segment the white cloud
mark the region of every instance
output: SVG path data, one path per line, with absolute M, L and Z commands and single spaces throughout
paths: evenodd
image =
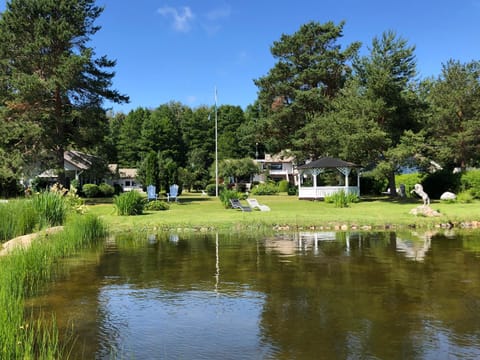
M 159 9 L 158 8 L 158 13 L 165 17 L 171 17 L 173 20 L 173 26 L 175 30 L 182 32 L 187 32 L 190 30 L 190 26 L 195 16 L 190 8 L 190 7 L 175 8 L 167 6 L 165 6 Z
M 221 19 L 229 18 L 231 13 L 231 9 L 230 6 L 225 5 L 225 6 L 214 9 L 210 11 L 206 14 L 206 18 L 210 21 L 213 21 Z

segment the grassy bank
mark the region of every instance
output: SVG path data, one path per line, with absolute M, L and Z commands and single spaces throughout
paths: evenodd
M 18 249 L 10 255 L 0 258 L 0 359 L 68 359 L 68 347 L 60 346 L 59 335 L 53 318 L 34 318 L 25 308 L 24 303 L 27 298 L 36 294 L 58 275 L 56 274 L 58 260 L 75 254 L 78 250 L 91 246 L 93 242 L 105 236 L 106 228 L 98 218 L 92 215 L 84 216 L 76 216 L 72 217 L 67 223 L 63 232 L 37 239 L 26 249 Z
M 432 202 L 431 207 L 441 213 L 441 217 L 430 218 L 408 214 L 410 210 L 422 204 L 420 200 L 403 201 L 393 200 L 386 198 L 365 198 L 360 203 L 352 204 L 346 208 L 337 208 L 333 205 L 320 201 L 299 200 L 295 197 L 286 195 L 268 196 L 256 196 L 260 203 L 268 205 L 272 210 L 268 212 L 243 212 L 236 210 L 223 208 L 221 202 L 215 198 L 188 193 L 180 196 L 179 203 L 172 203 L 169 210 L 163 211 L 146 211 L 143 215 L 135 216 L 117 216 L 113 204 L 101 204 L 89 205 L 89 212 L 99 216 L 107 223 L 112 231 L 183 229 L 215 229 L 219 230 L 240 229 L 247 229 L 263 227 L 272 228 L 325 228 L 334 229 L 342 226 L 353 227 L 379 228 L 392 227 L 423 227 L 428 228 L 450 223 L 460 226 L 460 223 L 480 220 L 480 208 L 479 203 L 462 204 L 452 204 L 437 202 Z

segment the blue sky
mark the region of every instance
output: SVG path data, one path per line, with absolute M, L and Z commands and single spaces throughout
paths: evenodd
M 385 30 L 392 30 L 415 46 L 419 77 L 436 76 L 440 74 L 442 64 L 451 58 L 464 62 L 480 59 L 480 0 L 406 0 L 400 1 L 378 0 L 307 0 L 285 1 L 247 0 L 181 0 L 98 0 L 96 4 L 106 6 L 96 24 L 103 27 L 93 38 L 91 43 L 98 56 L 104 55 L 117 60 L 114 88 L 130 96 L 131 103 L 122 105 L 106 104 L 114 110 L 126 112 L 139 106 L 153 108 L 170 101 L 178 101 L 193 108 L 202 105 L 214 105 L 214 87 L 218 90 L 218 104 L 238 105 L 244 108 L 255 101 L 258 91 L 252 80 L 267 74 L 275 63 L 270 51 L 270 46 L 284 34 L 292 34 L 309 21 L 325 22 L 330 20 L 338 23 L 345 19 L 344 36 L 339 43 L 346 45 L 354 41 L 362 41 L 361 53 L 366 54 L 374 36 L 380 36 Z M 5 1 L 1 0 L 0 10 L 4 9 Z

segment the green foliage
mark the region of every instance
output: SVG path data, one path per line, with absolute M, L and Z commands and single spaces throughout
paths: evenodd
M 27 124 L 26 131 L 15 146 L 19 148 L 35 149 L 35 151 L 23 154 L 21 160 L 49 160 L 54 169 L 58 170 L 59 182 L 64 183 L 65 179 L 63 153 L 72 142 L 81 147 L 101 143 L 108 128 L 105 113 L 101 106 L 105 100 L 120 103 L 128 101 L 128 97 L 111 88 L 114 73 L 111 69 L 115 66 L 115 62 L 104 56 L 95 59 L 95 50 L 87 45 L 99 28 L 93 24 L 103 11 L 102 7 L 96 5 L 94 0 L 76 1 L 24 1 L 14 0 L 8 2 L 0 20 L 0 52 L 2 56 L 2 65 L 0 69 L 1 86 L 0 103 L 9 105 L 5 110 L 13 124 Z
M 262 134 L 269 146 L 276 151 L 291 148 L 295 141 L 301 141 L 304 134 L 299 132 L 311 119 L 313 114 L 321 114 L 329 108 L 332 100 L 342 87 L 351 69 L 349 64 L 356 54 L 361 44 L 357 42 L 353 43 L 342 49 L 339 43 L 343 31 L 344 21 L 337 25 L 332 22 L 321 24 L 314 22 L 310 22 L 301 26 L 299 30 L 291 35 L 282 35 L 271 47 L 271 53 L 277 61 L 268 74 L 254 81 L 259 90 L 259 101 L 262 108 L 265 112 L 261 120 L 263 124 Z M 326 126 L 322 131 L 330 129 Z
M 153 211 L 158 211 L 167 210 L 171 207 L 170 206 L 167 202 L 159 200 L 152 200 L 154 201 L 147 202 L 144 208 L 144 210 Z
M 89 247 L 106 236 L 106 226 L 95 216 L 80 216 L 74 218 L 66 224 L 63 232 L 39 238 L 26 249 L 17 250 L 1 259 L 0 278 L 0 359 L 64 359 L 69 358 L 68 347 L 60 346 L 60 336 L 54 320 L 41 317 L 35 319 L 33 315 L 25 311 L 27 307 L 26 300 L 30 297 L 37 295 L 43 287 L 54 279 L 59 261 L 63 258 L 73 255 L 80 249 Z
M 288 192 L 290 186 L 290 182 L 286 180 L 280 180 L 278 184 L 278 188 L 279 192 Z
M 147 202 L 146 198 L 136 191 L 130 191 L 114 196 L 114 205 L 116 209 L 118 215 L 124 216 L 139 215 L 143 214 L 144 208 Z
M 367 195 L 378 195 L 385 191 L 388 187 L 388 182 L 386 178 L 382 176 L 382 177 L 378 176 L 375 172 L 364 172 L 360 178 L 360 183 L 361 193 Z
M 103 183 L 98 186 L 98 187 L 100 194 L 104 197 L 110 197 L 114 195 L 115 191 L 114 187 L 111 185 L 104 183 Z
M 290 185 L 287 191 L 288 195 L 293 196 L 299 195 L 298 194 L 298 187 L 294 185 L 290 184 Z
M 234 190 L 230 190 L 226 189 L 219 194 L 219 198 L 225 208 L 231 208 L 230 198 L 231 199 L 242 199 L 243 196 L 244 195 Z
M 272 182 L 266 182 L 268 183 L 264 183 L 256 185 L 251 191 L 252 196 L 253 195 L 275 195 L 279 193 L 279 190 L 278 185 Z
M 37 214 L 32 205 L 31 201 L 23 200 L 16 200 L 5 203 L 0 203 L 0 243 L 12 239 L 12 238 L 33 232 L 34 229 L 37 224 L 38 220 Z
M 32 204 L 38 216 L 40 228 L 61 225 L 65 222 L 69 209 L 68 203 L 62 193 L 53 191 L 47 191 L 34 195 L 32 198 Z
M 480 199 L 480 170 L 470 170 L 461 174 L 461 176 L 460 181 L 461 185 L 460 189 L 463 191 L 467 191 L 468 190 L 472 196 L 476 199 Z
M 205 189 L 208 195 L 211 196 L 215 196 L 216 194 L 216 184 L 208 184 Z M 218 187 L 219 196 L 225 189 L 225 187 L 223 184 L 219 184 Z
M 424 176 L 422 174 L 418 173 L 409 173 L 411 174 L 407 174 L 397 175 L 395 176 L 395 180 L 397 188 L 402 184 L 404 184 L 405 188 L 406 196 L 409 197 L 411 196 L 411 192 L 414 188 L 415 184 L 421 184 Z
M 480 101 L 480 62 L 476 60 L 465 63 L 450 59 L 442 68 L 442 72 L 436 81 L 431 84 L 427 92 L 427 98 L 431 106 L 432 111 L 424 128 L 428 135 L 427 142 L 430 147 L 435 149 L 435 155 L 436 159 L 451 168 L 458 167 L 464 168 L 477 165 L 480 159 L 478 148 L 478 130 L 480 126 L 480 109 L 478 105 Z
M 463 191 L 458 194 L 456 200 L 459 203 L 472 203 L 474 199 L 474 197 L 470 191 L 468 190 L 464 191 Z
M 80 191 L 80 184 L 78 180 L 76 179 L 72 179 L 74 180 L 71 180 L 70 184 L 70 188 L 71 190 L 74 189 L 78 191 L 79 189 Z
M 88 198 L 92 198 L 97 197 L 101 194 L 101 192 L 97 184 L 84 184 L 82 188 L 82 191 L 84 195 Z
M 327 203 L 333 203 L 337 208 L 341 208 L 348 207 L 350 203 L 355 203 L 359 202 L 359 199 L 358 195 L 351 193 L 346 194 L 343 190 L 339 190 L 341 191 L 336 192 L 329 196 L 326 196 L 324 200 Z

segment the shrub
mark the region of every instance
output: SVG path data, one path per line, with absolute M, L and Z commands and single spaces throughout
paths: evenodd
M 421 185 L 422 181 L 422 177 L 424 177 L 419 173 L 409 173 L 411 174 L 406 174 L 396 175 L 395 178 L 396 188 L 400 187 L 401 183 L 405 185 L 405 192 L 407 197 L 411 197 L 412 196 L 411 192 L 414 188 L 415 184 L 420 183 Z
M 275 195 L 279 193 L 279 191 L 278 187 L 275 183 L 270 182 L 266 183 L 260 184 L 254 187 L 251 192 L 254 195 Z
M 278 184 L 278 188 L 279 192 L 288 192 L 290 185 L 289 181 L 285 180 L 281 180 Z
M 290 184 L 290 185 L 287 192 L 288 194 L 289 195 L 294 196 L 298 195 L 298 190 L 297 186 Z
M 84 184 L 82 188 L 82 191 L 87 198 L 92 198 L 96 197 L 100 195 L 100 191 L 99 187 L 95 184 Z
M 144 207 L 146 203 L 146 198 L 136 191 L 130 191 L 114 196 L 114 204 L 116 208 L 118 215 L 128 215 L 126 216 L 135 215 L 140 215 L 143 213 Z
M 110 197 L 114 195 L 115 194 L 115 190 L 113 186 L 105 183 L 103 183 L 98 186 L 101 196 L 106 197 Z
M 211 196 L 215 196 L 216 194 L 216 184 L 208 184 L 205 189 L 208 195 Z M 218 186 L 218 190 L 219 194 L 225 189 L 225 186 L 223 184 L 219 184 Z
M 460 185 L 460 190 L 463 191 L 469 190 L 471 195 L 476 199 L 480 199 L 480 170 L 471 170 L 461 174 L 460 182 L 461 186 Z
M 348 207 L 348 204 L 352 203 L 356 203 L 360 201 L 358 195 L 351 193 L 346 194 L 343 190 L 341 190 L 329 196 L 325 197 L 324 201 L 328 203 L 332 203 L 337 207 L 341 208 L 345 207 Z
M 456 200 L 457 202 L 462 203 L 472 203 L 474 199 L 474 198 L 470 191 L 466 190 L 468 191 L 463 191 L 458 194 Z
M 380 178 L 372 172 L 365 172 L 360 178 L 360 182 L 361 190 L 362 194 L 376 195 L 380 194 L 386 190 L 388 186 L 388 181 L 384 178 Z
M 234 190 L 223 190 L 220 194 L 219 196 L 220 200 L 226 209 L 227 208 L 231 208 L 230 198 L 231 199 L 240 199 L 242 198 L 242 194 Z
M 147 202 L 144 208 L 146 210 L 153 211 L 157 211 L 168 210 L 170 207 L 170 205 L 164 201 L 159 200 L 155 200 L 153 201 Z
M 36 195 L 32 198 L 32 203 L 33 207 L 38 215 L 40 228 L 47 226 L 55 226 L 62 225 L 65 221 L 69 208 L 69 207 L 65 198 L 62 194 L 62 192 L 46 191 L 47 192 L 40 193 Z

